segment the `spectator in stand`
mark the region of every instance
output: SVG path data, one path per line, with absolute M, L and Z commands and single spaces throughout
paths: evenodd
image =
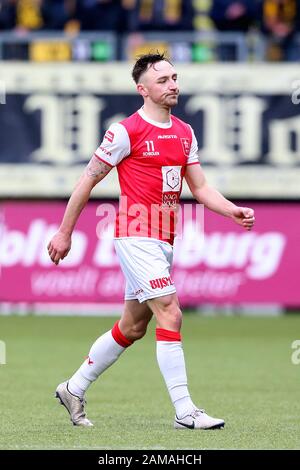
M 77 18 L 78 0 L 43 0 L 42 12 L 43 14 L 45 25 L 45 29 L 50 30 L 62 30 L 69 31 L 71 30 L 75 32 L 80 29 L 80 22 L 78 18 Z
M 0 16 L 0 29 L 8 30 L 12 30 L 19 35 L 23 35 L 29 32 L 44 29 L 45 25 L 42 10 L 42 6 L 43 0 L 8 0 L 4 1 L 1 1 Z M 2 58 L 5 60 L 15 59 L 22 60 L 28 60 L 28 48 L 27 44 L 12 41 L 5 44 L 2 49 Z
M 15 1 L 13 0 L 0 0 L 0 31 L 3 30 L 11 29 L 14 27 L 15 23 Z
M 24 31 L 39 30 L 43 28 L 44 24 L 43 16 L 41 11 L 42 5 L 42 0 L 8 0 L 0 2 L 0 29 L 15 29 L 19 31 Z
M 216 27 L 220 31 L 228 31 L 247 32 L 253 24 L 256 17 L 257 4 L 257 0 L 213 0 L 210 15 Z
M 17 0 L 15 3 L 15 22 L 16 20 L 15 28 L 19 30 L 32 31 L 43 29 L 44 25 L 42 10 L 42 0 Z
M 189 31 L 193 30 L 194 9 L 192 0 L 128 0 L 123 2 L 124 6 L 127 6 L 129 12 L 128 27 L 130 31 L 182 31 Z
M 221 32 L 236 32 L 245 33 L 249 31 L 249 30 L 256 20 L 258 4 L 257 0 L 213 0 L 210 15 L 217 29 Z M 235 46 L 230 44 L 223 44 L 218 47 L 219 56 L 219 60 L 236 60 L 236 55 Z
M 78 16 L 81 22 L 81 29 L 86 31 L 90 30 L 109 31 L 122 32 L 126 30 L 127 19 L 126 12 L 127 14 L 127 9 L 123 7 L 124 0 L 80 0 L 78 3 Z
M 284 60 L 291 61 L 295 61 L 299 60 L 300 54 L 300 48 L 299 44 L 296 44 L 295 36 L 299 29 L 300 8 L 299 1 L 295 0 L 262 0 L 261 4 L 260 15 L 261 29 L 267 39 L 266 59 L 273 61 Z

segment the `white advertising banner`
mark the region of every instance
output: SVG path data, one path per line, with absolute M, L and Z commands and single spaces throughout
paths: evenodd
M 130 75 L 131 63 L 93 64 L 13 64 L 7 63 L 0 63 L 1 98 L 0 103 L 0 197 L 65 197 L 69 195 L 84 166 L 98 146 L 106 129 L 112 122 L 121 120 L 136 111 L 142 104 Z M 300 71 L 298 65 L 237 64 L 191 65 L 177 66 L 181 96 L 174 114 L 191 124 L 195 131 L 199 146 L 199 157 L 210 182 L 230 198 L 258 198 L 295 199 L 300 197 Z M 94 196 L 118 196 L 116 172 L 112 172 L 108 179 L 95 189 Z M 189 195 L 185 188 L 184 195 Z

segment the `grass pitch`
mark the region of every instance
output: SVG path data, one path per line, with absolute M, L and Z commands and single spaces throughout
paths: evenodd
M 173 430 L 174 411 L 156 362 L 154 327 L 153 321 L 145 338 L 127 350 L 117 363 L 100 377 L 87 394 L 87 412 L 95 427 L 88 429 L 72 426 L 66 411 L 54 397 L 56 385 L 67 378 L 76 370 L 87 354 L 90 346 L 97 337 L 110 328 L 115 320 L 111 318 L 21 317 L 0 317 L 0 339 L 7 344 L 7 365 L 0 365 L 0 396 L 1 402 L 0 449 L 222 449 L 300 449 L 300 402 L 299 397 L 300 365 L 293 365 L 291 343 L 300 337 L 300 315 L 274 318 L 221 317 L 207 318 L 186 314 L 182 333 L 191 395 L 197 405 L 206 409 L 209 414 L 226 419 L 225 430 L 207 431 Z

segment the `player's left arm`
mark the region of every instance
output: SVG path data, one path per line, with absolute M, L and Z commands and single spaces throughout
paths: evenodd
M 253 209 L 246 207 L 241 207 L 237 206 L 227 199 L 219 192 L 208 184 L 200 164 L 193 164 L 187 166 L 185 178 L 190 189 L 194 197 L 198 202 L 204 204 L 209 209 L 224 216 L 232 218 L 236 223 L 242 226 L 247 230 L 251 230 L 254 224 L 255 218 Z

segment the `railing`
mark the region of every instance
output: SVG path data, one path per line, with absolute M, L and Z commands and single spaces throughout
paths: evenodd
M 58 32 L 47 31 L 41 32 L 20 33 L 14 32 L 4 32 L 0 33 L 0 60 L 32 60 L 41 62 L 44 61 L 72 61 L 87 60 L 110 61 L 118 60 L 118 38 L 116 34 L 112 32 L 92 32 L 76 34 L 66 34 Z
M 255 62 L 260 62 L 266 59 L 266 39 L 258 33 L 243 34 L 239 33 L 222 33 L 214 31 L 206 32 L 139 32 L 121 35 L 111 32 L 86 32 L 72 35 L 59 32 L 44 31 L 27 33 L 5 32 L 0 32 L 0 60 L 30 60 L 39 62 L 52 61 L 91 61 L 106 62 L 118 60 L 129 60 L 149 50 L 166 50 L 174 61 L 187 63 L 194 62 L 202 63 L 220 61 Z M 300 34 L 295 38 L 295 45 L 298 49 L 294 55 L 300 59 Z

